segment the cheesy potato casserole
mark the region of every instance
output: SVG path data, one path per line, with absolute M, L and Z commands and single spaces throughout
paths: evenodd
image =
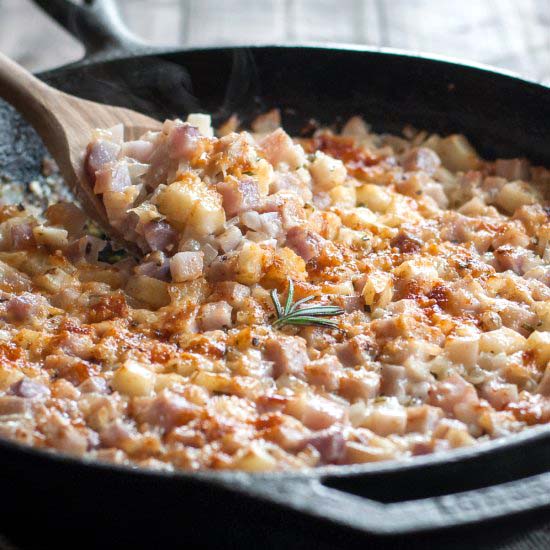
M 249 132 L 240 131 L 233 117 L 214 135 L 208 115 L 190 115 L 187 121 L 167 120 L 160 132 L 146 134 L 138 141 L 123 141 L 123 127 L 98 130 L 91 138 L 84 165 L 95 193 L 100 196 L 111 224 L 142 252 L 137 258 L 107 240 L 74 203 L 53 203 L 42 213 L 22 206 L 4 205 L 0 210 L 0 436 L 35 447 L 92 459 L 171 470 L 232 469 L 251 471 L 282 470 L 403 458 L 458 448 L 507 435 L 550 421 L 550 205 L 547 200 L 550 172 L 520 159 L 482 160 L 463 135 L 437 136 L 406 128 L 402 137 L 374 134 L 358 116 L 348 121 L 340 132 L 319 128 L 309 137 L 292 139 L 281 127 L 277 110 L 258 117 Z

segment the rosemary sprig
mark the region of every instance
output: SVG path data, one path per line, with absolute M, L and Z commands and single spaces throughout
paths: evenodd
M 339 324 L 334 320 L 324 318 L 343 314 L 344 310 L 337 306 L 314 305 L 309 307 L 300 307 L 314 298 L 314 296 L 308 296 L 293 303 L 294 295 L 294 286 L 293 281 L 289 279 L 289 285 L 287 298 L 283 309 L 276 289 L 272 290 L 270 294 L 277 314 L 277 318 L 271 325 L 277 327 L 287 325 L 293 325 L 304 326 L 311 325 L 329 328 L 337 328 Z

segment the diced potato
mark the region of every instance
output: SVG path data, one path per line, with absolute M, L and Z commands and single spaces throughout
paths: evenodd
M 332 212 L 327 212 L 318 210 L 314 210 L 309 214 L 308 220 L 312 227 L 312 229 L 326 239 L 333 240 L 335 239 L 342 224 L 340 217 L 336 214 Z
M 537 316 L 539 320 L 540 326 L 536 327 L 541 331 L 550 331 L 550 301 L 546 301 L 544 302 L 535 302 L 532 306 L 532 310 Z
M 406 280 L 427 281 L 436 281 L 439 277 L 438 270 L 434 267 L 433 262 L 426 261 L 422 259 L 417 260 L 411 260 L 404 262 L 392 271 L 396 277 Z
M 355 230 L 348 227 L 341 227 L 336 238 L 332 238 L 337 242 L 343 244 L 349 247 L 361 248 L 370 250 L 372 246 L 372 233 L 368 232 Z
M 234 463 L 234 468 L 240 470 L 252 472 L 274 471 L 277 467 L 277 461 L 264 449 L 258 445 L 254 445 L 246 450 L 245 454 L 237 458 Z
M 330 294 L 348 296 L 354 295 L 354 287 L 352 281 L 345 281 L 337 283 L 322 283 L 322 292 L 325 294 Z
M 454 134 L 440 140 L 437 146 L 436 152 L 438 153 L 444 166 L 453 172 L 460 171 L 475 170 L 479 165 L 480 159 L 475 150 L 465 137 L 459 134 Z
M 152 221 L 156 221 L 162 218 L 157 208 L 154 204 L 148 203 L 143 203 L 135 208 L 131 209 L 131 212 L 135 213 L 138 216 L 140 223 L 144 225 Z M 166 186 L 162 187 L 165 188 Z
M 172 283 L 168 289 L 172 302 L 178 304 L 178 306 L 197 304 L 204 302 L 209 291 L 209 286 L 204 277 L 191 281 L 180 283 Z
M 0 364 L 0 391 L 6 391 L 10 386 L 18 381 L 24 377 L 24 375 L 19 369 L 7 364 Z
M 68 231 L 60 228 L 43 226 L 37 226 L 33 228 L 33 234 L 35 239 L 38 244 L 42 244 L 52 249 L 64 249 L 68 244 Z
M 445 438 L 450 444 L 451 448 L 457 448 L 472 445 L 476 443 L 475 439 L 469 434 L 467 430 L 451 427 L 445 436 Z
M 259 282 L 263 275 L 265 269 L 272 259 L 272 251 L 253 242 L 249 241 L 243 245 L 238 257 L 237 268 L 236 281 L 243 284 L 250 285 Z
M 504 185 L 495 198 L 495 203 L 508 213 L 512 214 L 517 209 L 525 205 L 535 204 L 541 200 L 541 197 L 537 195 L 533 187 L 526 183 L 521 181 L 514 181 Z
M 223 209 L 221 196 L 215 191 L 211 190 L 207 190 L 202 197 L 196 204 L 188 219 L 187 227 L 199 235 L 205 236 L 223 230 L 226 219 L 225 212 Z
M 349 441 L 345 443 L 345 462 L 351 464 L 375 462 L 385 460 L 389 460 L 393 458 L 397 455 L 397 449 L 379 447 L 361 444 L 356 442 Z
M 354 208 L 356 204 L 356 188 L 342 185 L 340 185 L 331 189 L 329 193 L 331 200 L 332 205 L 342 208 Z
M 186 175 L 186 179 L 181 181 L 177 181 L 167 186 L 160 192 L 156 198 L 157 205 L 160 212 L 167 217 L 168 221 L 182 230 L 194 207 L 196 202 L 200 200 L 201 196 L 199 191 L 204 185 L 197 176 Z
M 384 407 L 376 407 L 363 421 L 361 426 L 369 429 L 378 435 L 385 436 L 392 434 L 404 434 L 407 423 L 407 417 L 406 410 L 402 407 Z
M 24 328 L 13 338 L 13 341 L 19 346 L 30 351 L 32 353 L 40 353 L 47 345 L 49 339 L 44 339 L 44 333 Z
M 120 393 L 131 397 L 140 396 L 146 396 L 151 394 L 155 386 L 155 373 L 149 370 L 144 366 L 134 361 L 129 360 L 116 370 L 111 381 L 111 384 L 114 390 Z
M 542 366 L 546 365 L 550 360 L 550 332 L 546 332 L 534 331 L 527 340 L 527 349 L 532 351 L 534 354 L 538 364 Z
M 369 126 L 365 122 L 360 116 L 353 116 L 346 122 L 341 131 L 341 135 L 345 136 L 349 136 L 361 139 L 364 139 L 368 137 L 369 130 Z
M 255 178 L 258 184 L 258 188 L 260 193 L 260 196 L 264 197 L 269 194 L 269 186 L 273 178 L 273 168 L 271 164 L 264 159 L 259 159 L 256 163 L 253 170 Z
M 392 199 L 391 195 L 383 187 L 372 184 L 366 184 L 356 189 L 357 203 L 363 204 L 371 210 L 375 212 L 384 213 L 390 206 Z
M 323 152 L 317 151 L 314 159 L 309 167 L 309 170 L 317 190 L 329 190 L 344 183 L 347 175 L 346 169 L 342 161 L 333 158 Z
M 200 133 L 204 136 L 209 137 L 213 137 L 214 133 L 211 123 L 211 116 L 207 114 L 197 113 L 193 113 L 188 115 L 187 122 L 193 126 L 197 127 Z
M 369 276 L 363 289 L 362 294 L 366 305 L 370 306 L 372 311 L 376 308 L 384 308 L 390 303 L 393 297 L 393 281 L 390 274 L 382 272 L 377 272 Z
M 363 207 L 359 207 L 340 212 L 340 216 L 344 224 L 352 229 L 357 230 L 368 228 L 372 224 L 378 222 L 377 217 L 370 209 Z
M 52 269 L 43 274 L 34 277 L 33 282 L 41 288 L 52 293 L 57 292 L 74 284 L 74 278 L 63 270 L 58 268 L 52 268 Z
M 222 230 L 225 222 L 225 213 L 223 209 L 221 196 L 215 191 L 210 189 L 197 177 L 186 175 L 186 179 L 172 183 L 160 192 L 156 200 L 160 212 L 166 216 L 169 222 L 181 230 L 186 226 L 198 235 L 207 235 Z
M 289 278 L 295 281 L 305 280 L 307 277 L 306 265 L 304 260 L 288 247 L 284 247 L 276 251 L 273 257 L 273 261 L 269 266 L 265 275 L 262 280 L 263 284 L 268 287 L 275 287 L 286 282 Z
M 167 388 L 171 388 L 179 385 L 183 385 L 186 381 L 182 375 L 175 373 L 169 373 L 167 374 L 157 374 L 156 376 L 154 389 L 157 392 Z
M 445 350 L 447 355 L 451 361 L 457 364 L 461 364 L 469 368 L 473 367 L 477 364 L 479 351 L 479 335 L 473 331 L 468 331 L 471 333 L 465 333 L 452 336 L 447 339 L 445 345 Z
M 140 192 L 140 187 L 138 186 L 132 185 L 121 191 L 110 191 L 103 193 L 102 198 L 109 220 L 114 223 L 118 222 L 125 218 L 127 212 L 133 205 Z
M 184 353 L 174 365 L 174 368 L 177 374 L 187 377 L 192 375 L 195 373 L 206 372 L 207 370 L 212 368 L 211 362 L 203 356 L 191 353 Z
M 507 327 L 504 327 L 499 329 L 484 333 L 480 336 L 479 349 L 482 352 L 486 352 L 494 354 L 504 353 L 509 355 L 526 348 L 526 339 L 519 333 Z
M 134 298 L 156 309 L 164 306 L 170 304 L 170 296 L 168 290 L 168 284 L 157 279 L 141 275 L 137 275 L 129 279 L 125 289 L 128 294 Z
M 28 276 L 2 261 L 0 261 L 0 289 L 10 292 L 22 292 L 31 290 L 32 284 Z
M 198 371 L 192 378 L 193 383 L 206 389 L 212 392 L 227 393 L 230 391 L 232 385 L 230 376 L 226 374 L 203 371 Z
M 120 288 L 125 283 L 125 275 L 119 270 L 115 268 L 95 268 L 86 270 L 83 266 L 79 274 L 79 278 L 81 282 L 100 282 L 109 285 L 111 288 L 116 289 Z
M 204 259 L 204 252 L 185 251 L 176 253 L 170 260 L 170 271 L 173 281 L 177 283 L 188 282 L 197 279 L 202 275 Z

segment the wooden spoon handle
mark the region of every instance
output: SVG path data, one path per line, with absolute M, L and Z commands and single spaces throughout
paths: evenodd
M 52 103 L 59 92 L 44 83 L 28 71 L 0 52 L 0 96 L 15 107 L 39 133 L 43 138 L 55 122 L 55 117 L 52 112 Z

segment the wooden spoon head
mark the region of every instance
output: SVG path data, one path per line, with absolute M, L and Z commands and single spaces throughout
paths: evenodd
M 121 122 L 124 126 L 125 140 L 132 140 L 138 138 L 148 131 L 158 131 L 161 127 L 161 122 L 131 110 L 123 108 L 99 104 L 66 95 L 68 112 L 58 118 L 62 126 L 65 136 L 60 150 L 51 152 L 58 164 L 62 175 L 77 197 L 82 207 L 91 218 L 96 221 L 110 238 L 130 251 L 136 254 L 140 253 L 139 249 L 136 244 L 128 240 L 127 236 L 111 225 L 101 198 L 93 192 L 93 185 L 85 171 L 85 160 L 88 146 L 93 131 L 98 128 L 109 128 Z
M 161 123 L 149 117 L 128 109 L 100 104 L 72 96 L 50 87 L 14 62 L 0 53 L 0 95 L 14 105 L 37 131 L 57 163 L 66 182 L 80 200 L 82 206 L 89 216 L 98 222 L 108 235 L 132 250 L 137 250 L 136 245 L 129 242 L 124 235 L 110 224 L 100 197 L 94 194 L 92 186 L 85 174 L 84 163 L 87 147 L 94 129 L 99 128 L 110 128 L 120 123 L 124 124 L 127 139 L 135 139 L 148 130 L 159 130 Z

